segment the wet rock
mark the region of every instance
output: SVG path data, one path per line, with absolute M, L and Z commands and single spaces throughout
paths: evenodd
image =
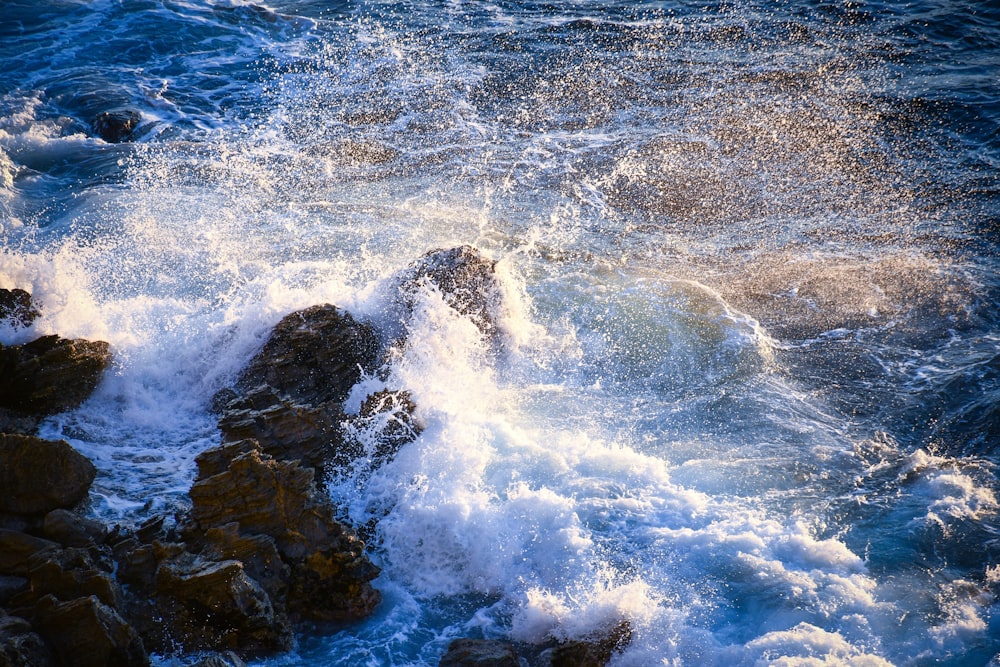
M 495 640 L 477 639 L 458 639 L 453 641 L 439 663 L 439 667 L 519 667 L 520 663 L 517 653 L 513 645 L 507 642 Z
M 326 303 L 289 314 L 278 323 L 262 348 L 242 372 L 236 384 L 237 393 L 245 394 L 263 384 L 269 385 L 282 397 L 299 404 L 317 405 L 331 401 L 342 402 L 364 372 L 371 372 L 375 367 L 380 347 L 378 338 L 372 326 L 357 321 L 349 313 Z
M 91 484 L 96 475 L 96 469 L 90 461 L 64 441 L 47 440 L 25 435 L 0 434 L 0 494 L 0 512 L 23 514 L 39 514 L 62 508 L 70 508 L 86 498 Z
M 417 421 L 414 415 L 416 407 L 408 391 L 382 390 L 367 397 L 362 404 L 358 414 L 350 419 L 350 432 L 354 441 L 350 447 L 344 445 L 346 451 L 355 456 L 364 456 L 374 468 L 392 459 L 401 447 L 413 441 L 422 431 L 422 427 Z
M 102 112 L 96 116 L 91 125 L 92 132 L 108 143 L 118 143 L 130 140 L 141 120 L 141 114 L 137 111 L 125 109 Z
M 24 327 L 29 327 L 40 314 L 30 294 L 23 290 L 15 288 L 11 290 L 0 288 L 0 320 L 8 320 L 17 326 Z
M 65 602 L 61 602 L 51 595 L 41 600 L 35 611 L 36 618 L 32 624 L 54 653 L 59 664 L 77 667 L 146 667 L 149 662 L 141 640 L 131 626 L 125 622 L 115 610 L 102 602 L 95 596 L 84 597 Z
M 107 527 L 99 521 L 87 518 L 65 509 L 57 509 L 50 512 L 45 516 L 42 526 L 42 534 L 49 539 L 71 547 L 88 547 L 103 542 L 108 533 Z
M 192 506 L 190 516 L 196 527 L 189 531 L 204 534 L 215 527 L 231 532 L 235 523 L 241 536 L 263 535 L 272 538 L 281 560 L 288 568 L 288 587 L 287 606 L 293 617 L 320 622 L 343 623 L 363 618 L 373 611 L 382 597 L 369 583 L 379 571 L 364 555 L 364 543 L 348 528 L 335 520 L 332 505 L 316 492 L 314 485 L 314 471 L 295 462 L 274 460 L 257 447 L 235 457 L 225 472 L 197 479 L 190 491 Z
M 262 656 L 290 649 L 292 642 L 291 628 L 286 618 L 276 613 L 270 598 L 260 585 L 245 573 L 242 563 L 235 560 L 217 560 L 185 551 L 160 563 L 157 570 L 155 583 L 159 609 L 166 612 L 170 631 L 165 643 L 179 643 L 188 651 L 210 649 L 214 650 L 229 649 L 246 656 Z
M 602 635 L 597 635 L 580 640 L 574 640 L 563 642 L 544 654 L 541 663 L 541 667 L 605 667 L 611 659 L 614 653 L 623 649 L 631 640 L 632 633 L 631 626 L 627 621 L 623 621 Z
M 288 591 L 289 567 L 282 560 L 275 541 L 272 537 L 263 534 L 241 535 L 239 531 L 239 524 L 234 522 L 205 531 L 204 539 L 205 551 L 220 559 L 233 559 L 242 563 L 248 575 L 260 584 L 273 600 L 286 600 Z
M 22 345 L 0 346 L 0 408 L 30 415 L 51 415 L 76 407 L 91 395 L 111 360 L 110 346 L 104 341 L 71 340 L 50 334 Z
M 191 667 L 246 667 L 246 663 L 235 653 L 231 651 L 223 652 L 206 657 L 191 665 Z
M 32 627 L 25 619 L 7 615 L 0 609 L 0 667 L 50 667 L 54 665 L 52 654 L 39 635 L 33 631 Z
M 225 441 L 256 440 L 266 454 L 280 460 L 297 460 L 322 472 L 330 461 L 342 461 L 345 457 L 343 452 L 344 444 L 341 426 L 346 417 L 339 403 L 331 401 L 314 406 L 298 404 L 280 397 L 271 386 L 261 385 L 243 397 L 230 403 L 218 422 Z
M 495 261 L 488 259 L 472 246 L 465 245 L 454 248 L 437 250 L 428 253 L 418 260 L 415 266 L 402 275 L 400 290 L 407 308 L 412 309 L 415 295 L 422 285 L 429 284 L 437 288 L 450 306 L 460 313 L 470 318 L 485 335 L 493 335 L 497 332 L 496 314 L 502 302 L 502 293 L 495 271 Z

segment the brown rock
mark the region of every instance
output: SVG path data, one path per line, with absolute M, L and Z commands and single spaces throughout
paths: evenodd
M 464 638 L 453 641 L 439 663 L 439 667 L 519 667 L 520 663 L 517 653 L 513 645 L 507 642 L 493 640 Z
M 102 603 L 96 596 L 84 597 L 62 603 L 50 596 L 41 600 L 35 611 L 37 617 L 33 625 L 52 650 L 60 664 L 75 667 L 147 667 L 149 663 L 142 642 L 136 633 L 114 609 Z
M 58 550 L 59 545 L 51 541 L 29 535 L 18 531 L 0 530 L 0 574 L 8 575 L 27 576 L 30 570 L 30 559 L 34 554 L 46 551 Z
M 36 415 L 51 415 L 76 407 L 92 394 L 111 358 L 109 344 L 103 341 L 69 340 L 51 334 L 22 345 L 0 346 L 0 408 Z
M 191 517 L 204 535 L 214 528 L 232 532 L 232 524 L 238 525 L 239 535 L 246 537 L 262 535 L 272 538 L 278 554 L 289 569 L 287 607 L 294 616 L 316 621 L 341 623 L 361 618 L 371 613 L 380 600 L 380 594 L 368 583 L 378 575 L 378 569 L 364 556 L 364 544 L 350 529 L 336 521 L 330 503 L 317 494 L 313 482 L 314 472 L 294 462 L 273 460 L 257 448 L 235 457 L 225 472 L 196 480 L 190 491 L 192 502 Z
M 242 372 L 236 384 L 237 392 L 244 394 L 262 384 L 270 385 L 282 396 L 296 403 L 316 405 L 330 401 L 342 402 L 361 377 L 362 372 L 371 372 L 375 366 L 380 347 L 377 335 L 371 326 L 357 321 L 348 313 L 326 303 L 289 314 L 278 323 L 263 347 Z
M 567 641 L 554 648 L 550 655 L 550 667 L 605 667 L 615 652 L 622 650 L 631 641 L 632 633 L 630 623 L 623 621 L 603 635 L 597 635 L 581 640 Z
M 85 498 L 96 473 L 96 469 L 91 462 L 64 441 L 53 441 L 22 435 L 0 434 L 0 494 L 0 512 L 27 514 L 42 514 L 55 509 L 72 507 Z
M 42 526 L 42 533 L 47 538 L 67 546 L 76 547 L 84 547 L 96 545 L 104 540 L 108 533 L 107 528 L 102 522 L 91 519 L 65 509 L 57 509 L 46 514 Z
M 89 550 L 77 548 L 45 550 L 33 554 L 29 559 L 28 578 L 30 582 L 30 591 L 14 600 L 12 604 L 20 606 L 29 606 L 45 596 L 67 601 L 86 596 L 93 596 L 105 605 L 115 609 L 121 609 L 122 597 L 121 590 L 112 576 L 110 563 L 104 563 L 94 558 Z
M 298 460 L 307 466 L 323 471 L 331 461 L 341 461 L 345 458 L 343 437 L 340 424 L 347 418 L 338 402 L 331 401 L 314 406 L 298 404 L 279 397 L 273 388 L 262 384 L 242 399 L 232 402 L 220 419 L 219 426 L 225 441 L 256 440 L 266 454 L 281 460 Z

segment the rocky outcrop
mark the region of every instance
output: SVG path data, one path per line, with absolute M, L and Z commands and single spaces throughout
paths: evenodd
M 112 359 L 108 343 L 101 341 L 71 340 L 50 334 L 21 345 L 0 345 L 0 409 L 10 411 L 12 415 L 43 417 L 75 408 L 90 396 Z
M 34 630 L 29 622 L 22 618 L 8 615 L 0 610 L 0 665 L 7 667 L 54 667 L 54 661 L 51 651 L 42 639 Z
M 333 401 L 342 402 L 364 372 L 374 371 L 381 345 L 375 331 L 370 325 L 355 320 L 349 313 L 329 304 L 315 306 L 289 314 L 277 324 L 262 348 L 241 373 L 235 387 L 238 394 L 245 394 L 263 384 L 272 387 L 278 395 L 300 404 L 317 405 Z
M 247 449 L 232 459 L 225 471 L 198 478 L 191 490 L 191 526 L 186 530 L 195 541 L 220 554 L 246 553 L 251 547 L 260 549 L 250 563 L 252 573 L 267 581 L 272 591 L 285 591 L 283 601 L 292 619 L 326 623 L 343 623 L 357 620 L 370 614 L 382 597 L 369 583 L 379 572 L 364 554 L 364 544 L 351 529 L 336 521 L 331 503 L 318 493 L 314 485 L 314 471 L 294 461 L 279 461 L 265 454 L 254 441 L 245 442 L 236 446 L 228 445 L 229 452 Z M 213 452 L 204 465 L 205 472 L 215 472 L 218 464 Z
M 72 507 L 85 498 L 96 475 L 96 469 L 90 461 L 74 449 L 65 441 L 46 440 L 32 436 L 9 434 L 0 434 L 0 494 L 0 512 L 5 513 L 31 515 L 44 514 L 56 509 Z

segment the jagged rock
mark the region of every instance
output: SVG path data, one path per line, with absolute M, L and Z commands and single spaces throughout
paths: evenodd
M 93 133 L 110 143 L 118 143 L 130 140 L 141 119 L 141 114 L 135 110 L 123 109 L 100 113 L 93 121 L 91 126 Z
M 260 584 L 273 600 L 286 600 L 288 591 L 289 567 L 282 560 L 275 541 L 271 536 L 262 534 L 244 535 L 239 534 L 239 524 L 234 522 L 205 531 L 204 538 L 205 551 L 221 559 L 234 559 L 242 563 L 248 575 Z
M 301 467 L 297 462 L 273 460 L 257 447 L 235 457 L 226 471 L 196 480 L 190 491 L 192 506 L 190 514 L 198 532 L 205 534 L 213 527 L 233 531 L 229 524 L 237 524 L 241 536 L 263 535 L 272 538 L 282 561 L 289 567 L 287 608 L 296 617 L 315 621 L 340 623 L 359 619 L 371 613 L 382 597 L 369 583 L 379 571 L 364 555 L 364 544 L 350 529 L 335 520 L 332 505 L 315 492 L 313 469 Z
M 23 413 L 18 411 L 0 408 L 0 433 L 17 434 L 22 434 L 27 435 L 35 433 L 42 417 L 38 415 L 32 415 Z
M 102 542 L 106 538 L 108 533 L 107 528 L 102 522 L 87 518 L 65 509 L 57 509 L 46 514 L 42 526 L 42 534 L 47 538 L 69 547 L 86 547 L 95 545 Z
M 0 346 L 0 408 L 26 414 L 43 416 L 57 413 L 76 407 L 92 394 L 105 368 L 112 362 L 109 344 L 102 341 L 70 340 L 51 334 L 21 345 Z
M 496 313 L 502 301 L 502 292 L 495 274 L 495 261 L 488 259 L 472 246 L 464 245 L 455 248 L 435 250 L 426 254 L 418 260 L 414 267 L 402 274 L 400 288 L 404 303 L 408 309 L 412 308 L 414 296 L 424 282 L 434 285 L 442 294 L 449 305 L 460 313 L 469 317 L 485 335 L 493 335 L 496 331 Z
M 55 509 L 72 507 L 85 498 L 96 475 L 96 469 L 90 461 L 64 441 L 47 440 L 25 435 L 0 434 L 0 494 L 0 512 L 23 514 L 38 514 L 50 512 Z
M 29 327 L 40 314 L 30 294 L 23 290 L 15 288 L 11 290 L 0 288 L 0 320 L 9 320 L 17 326 L 24 327 Z
M 95 596 L 84 597 L 61 603 L 52 596 L 47 596 L 40 601 L 35 610 L 34 627 L 52 650 L 61 665 L 77 667 L 147 667 L 149 662 L 141 640 L 132 627 L 124 621 L 114 609 L 103 603 Z
M 348 446 L 345 442 L 344 451 L 355 456 L 365 456 L 373 467 L 378 467 L 393 457 L 403 445 L 413 441 L 422 431 L 421 425 L 416 421 L 414 414 L 416 407 L 411 398 L 409 392 L 401 391 L 382 390 L 367 397 L 362 404 L 358 414 L 349 420 L 351 434 L 355 442 Z
M 120 609 L 122 605 L 122 592 L 113 577 L 111 563 L 94 557 L 89 550 L 77 548 L 41 550 L 29 557 L 27 574 L 30 584 L 30 590 L 14 598 L 10 603 L 15 607 L 30 607 L 46 596 L 65 601 L 90 596 L 97 598 L 103 604 L 115 609 Z
M 30 570 L 30 560 L 32 556 L 40 552 L 57 550 L 59 545 L 51 541 L 29 535 L 20 531 L 0 530 L 0 574 L 27 577 Z
M 286 618 L 276 612 L 269 597 L 259 584 L 245 573 L 242 563 L 235 560 L 217 560 L 185 551 L 160 563 L 156 575 L 156 595 L 159 601 L 158 608 L 166 612 L 170 631 L 167 640 L 181 645 L 187 650 L 233 650 L 247 656 L 265 655 L 290 649 L 292 641 L 291 628 Z
M 573 640 L 564 642 L 555 647 L 544 656 L 548 661 L 542 660 L 542 667 L 605 667 L 611 659 L 614 653 L 623 649 L 631 641 L 632 635 L 631 625 L 627 621 L 623 621 L 603 635 L 597 635 L 581 640 Z
M 236 383 L 236 392 L 244 394 L 264 383 L 271 386 L 283 397 L 300 404 L 317 405 L 331 401 L 342 402 L 364 372 L 371 372 L 375 367 L 380 347 L 377 335 L 370 325 L 357 321 L 349 313 L 326 303 L 289 314 L 278 323 L 262 348 L 242 372 Z
M 217 654 L 206 657 L 191 665 L 191 667 L 246 667 L 246 664 L 238 655 L 231 651 Z
M 51 653 L 39 635 L 33 631 L 32 627 L 25 619 L 4 614 L 0 609 L 0 667 L 51 667 L 54 663 Z
M 439 667 L 519 667 L 520 663 L 517 652 L 512 644 L 498 640 L 472 639 L 455 639 L 449 646 L 447 651 L 439 663 Z
M 0 610 L 11 607 L 11 601 L 23 594 L 29 589 L 30 583 L 27 577 L 0 574 Z M 4 664 L 0 661 L 0 667 Z
M 345 458 L 343 437 L 340 424 L 347 418 L 338 402 L 330 401 L 315 406 L 298 404 L 282 398 L 269 385 L 261 385 L 230 404 L 219 420 L 219 426 L 225 441 L 256 440 L 266 454 L 280 460 L 298 460 L 322 473 L 331 461 L 342 462 Z

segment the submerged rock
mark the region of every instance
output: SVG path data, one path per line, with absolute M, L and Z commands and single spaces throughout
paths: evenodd
M 112 358 L 109 344 L 103 341 L 71 340 L 51 334 L 22 345 L 0 346 L 0 408 L 32 415 L 44 416 L 54 414 L 76 407 L 91 395 Z
M 118 143 L 130 140 L 141 120 L 141 113 L 128 109 L 122 109 L 103 112 L 97 115 L 91 125 L 92 132 L 108 143 Z
M 496 640 L 476 639 L 463 638 L 455 640 L 450 644 L 447 651 L 439 663 L 439 667 L 519 667 L 520 663 L 517 652 L 511 643 Z
M 88 496 L 90 486 L 96 475 L 96 469 L 90 461 L 64 441 L 47 440 L 31 436 L 0 433 L 0 492 L 0 512 L 20 514 L 44 514 L 56 509 L 72 507 Z

